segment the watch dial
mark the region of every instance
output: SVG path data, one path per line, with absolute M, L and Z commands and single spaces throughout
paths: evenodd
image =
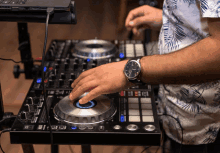
M 137 63 L 133 61 L 130 62 L 126 65 L 125 70 L 126 75 L 130 78 L 133 78 L 137 76 L 140 70 L 140 68 L 138 64 L 139 63 Z

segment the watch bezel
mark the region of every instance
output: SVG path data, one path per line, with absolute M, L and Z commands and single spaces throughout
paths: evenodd
M 140 74 L 141 70 L 141 64 L 139 62 L 140 59 L 136 60 L 129 60 L 126 64 L 124 69 L 124 73 L 126 77 L 130 80 L 134 80 L 138 78 L 136 77 Z M 126 70 L 126 66 L 131 62 L 136 62 L 140 68 L 140 69 L 136 76 L 135 77 L 131 77 L 127 76 Z

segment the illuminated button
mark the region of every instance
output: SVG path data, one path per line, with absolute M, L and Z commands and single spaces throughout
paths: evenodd
M 120 59 L 124 58 L 124 54 L 122 53 L 120 53 L 119 56 L 119 58 L 122 58 Z
M 135 91 L 135 96 L 138 97 L 138 91 Z
M 153 116 L 142 116 L 143 123 L 144 122 L 154 122 L 154 120 Z
M 140 116 L 129 116 L 129 122 L 140 122 Z
M 139 105 L 137 104 L 130 104 L 129 102 L 129 109 L 139 109 Z
M 53 67 L 49 67 L 49 70 L 53 70 Z
M 47 68 L 48 67 L 44 67 L 44 72 L 46 72 Z
M 120 121 L 123 122 L 124 122 L 124 118 L 125 119 L 123 114 L 122 116 L 121 114 Z
M 118 130 L 122 129 L 121 128 L 121 126 L 119 125 L 115 125 L 113 128 L 113 129 Z
M 93 101 L 89 101 L 89 102 L 85 104 L 80 104 L 78 101 L 76 104 L 77 107 L 80 108 L 86 109 L 91 108 L 95 106 L 95 103 Z
M 142 110 L 142 114 L 143 116 L 148 115 L 148 116 L 153 115 L 153 111 L 151 110 Z
M 132 131 L 136 131 L 138 128 L 138 126 L 134 124 L 131 124 L 127 126 L 127 130 Z
M 87 62 L 90 62 L 90 59 L 88 57 Z
M 143 128 L 147 131 L 154 131 L 156 129 L 154 125 L 147 125 Z
M 143 44 L 135 44 L 136 56 L 144 56 Z
M 71 128 L 72 130 L 76 130 L 78 128 L 76 126 L 72 126 Z
M 141 103 L 151 103 L 151 98 L 142 98 L 140 99 Z
M 150 104 L 141 104 L 141 108 L 144 109 L 152 109 L 152 105 Z
M 42 82 L 42 78 L 38 78 L 37 81 L 37 83 L 41 83 Z
M 138 104 L 138 98 L 128 98 L 128 103 L 131 104 L 129 103 L 134 103 Z
M 120 94 L 120 96 L 124 96 L 124 91 L 121 91 Z
M 131 109 L 129 109 L 129 115 L 133 116 L 140 115 L 139 112 L 139 110 Z

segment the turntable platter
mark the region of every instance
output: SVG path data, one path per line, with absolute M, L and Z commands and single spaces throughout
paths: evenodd
M 93 40 L 89 40 L 81 41 L 74 46 L 72 50 L 72 55 L 76 57 L 81 58 L 88 59 L 86 58 L 93 59 L 98 59 L 109 58 L 115 55 L 116 51 L 116 49 L 115 45 L 108 41 L 95 39 L 91 39 Z
M 55 105 L 54 110 L 55 118 L 60 121 L 63 121 L 70 124 L 94 124 L 102 122 L 107 120 L 114 116 L 116 112 L 115 106 L 114 105 L 107 96 L 102 95 L 90 101 L 86 104 L 80 105 L 78 101 L 80 101 L 78 100 L 87 94 L 87 92 L 80 97 L 74 101 L 71 101 L 68 96 L 65 97 Z

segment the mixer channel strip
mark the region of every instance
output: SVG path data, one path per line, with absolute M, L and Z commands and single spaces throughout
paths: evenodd
M 43 105 L 43 110 L 41 116 L 40 114 L 39 123 L 46 123 L 47 119 L 46 109 Z M 54 98 L 53 96 L 48 96 L 47 99 L 46 103 L 47 105 L 48 113 L 50 109 Z

